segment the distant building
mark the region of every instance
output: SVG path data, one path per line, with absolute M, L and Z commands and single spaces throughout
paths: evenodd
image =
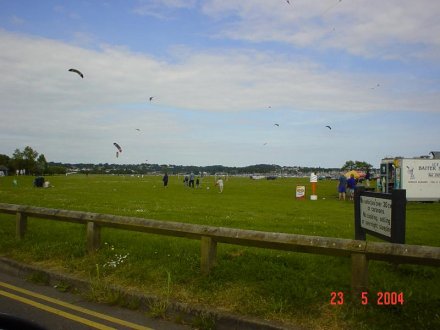
M 4 176 L 7 176 L 8 174 L 8 168 L 6 166 L 2 165 L 0 165 L 0 176 L 2 176 L 2 172 Z
M 432 155 L 433 159 L 440 159 L 440 151 L 431 151 L 430 154 Z

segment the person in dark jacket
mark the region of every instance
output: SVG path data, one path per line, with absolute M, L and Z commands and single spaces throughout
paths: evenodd
M 166 186 L 167 188 L 168 182 L 168 175 L 169 174 L 165 173 L 162 180 L 165 188 Z
M 370 171 L 371 170 L 367 169 L 365 178 L 366 182 L 366 186 L 369 187 L 370 187 L 370 182 L 371 176 Z

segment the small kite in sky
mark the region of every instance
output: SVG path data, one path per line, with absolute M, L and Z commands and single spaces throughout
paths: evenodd
M 113 143 L 116 148 L 117 148 L 119 152 L 122 152 L 122 149 L 118 143 L 115 142 Z
M 281 126 L 277 123 L 276 123 L 273 125 L 278 127 Z
M 116 153 L 116 156 L 118 159 L 119 153 L 122 153 L 122 149 L 118 143 L 115 142 L 113 143 L 114 145 L 118 150 Z
M 81 78 L 84 78 L 84 76 L 79 70 L 71 68 L 72 69 L 67 70 L 70 72 L 74 72 L 78 74 Z
M 138 128 L 136 128 L 137 131 L 142 131 Z
M 380 86 L 380 85 L 378 82 L 375 87 L 371 87 L 371 89 L 379 88 Z
M 267 142 L 266 142 L 262 145 L 267 145 Z
M 286 0 L 286 1 L 290 6 L 290 0 Z
M 328 126 L 324 126 L 330 129 L 331 130 L 332 129 L 331 126 L 327 125 Z
M 149 99 L 150 102 L 153 100 L 154 96 L 150 96 Z

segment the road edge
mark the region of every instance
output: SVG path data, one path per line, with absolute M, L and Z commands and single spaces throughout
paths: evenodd
M 183 303 L 170 301 L 167 308 L 166 313 L 168 321 L 179 320 L 179 322 L 190 325 L 194 323 L 197 318 L 204 317 L 215 321 L 215 329 L 220 330 L 226 329 L 253 330 L 304 330 L 304 328 L 298 327 L 287 326 L 277 322 L 271 322 L 251 317 L 243 316 L 231 313 Z M 89 281 L 64 273 L 46 269 L 33 265 L 26 264 L 15 260 L 0 256 L 0 271 L 15 276 L 22 278 L 26 278 L 35 273 L 43 274 L 47 281 L 46 285 L 54 285 L 59 282 L 68 283 L 80 293 L 89 289 L 91 285 Z M 119 292 L 123 292 L 124 296 L 135 299 L 141 303 L 139 309 L 149 310 L 149 304 L 160 301 L 160 298 L 152 295 L 142 294 L 138 292 L 128 291 L 120 287 L 115 286 L 111 286 L 110 289 Z

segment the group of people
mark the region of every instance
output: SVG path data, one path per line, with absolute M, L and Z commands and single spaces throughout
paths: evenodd
M 186 174 L 183 181 L 185 186 L 188 186 L 194 188 L 199 188 L 200 186 L 200 180 L 198 176 L 195 181 L 195 176 L 193 172 L 191 172 L 189 176 L 187 175 Z
M 349 178 L 347 179 L 345 175 L 342 172 L 338 180 L 338 186 L 339 200 L 346 200 L 346 194 L 348 194 L 350 200 L 354 200 L 354 192 L 356 188 L 356 180 L 354 176 L 354 174 L 351 174 Z
M 183 181 L 185 186 L 188 186 L 194 188 L 199 188 L 200 186 L 200 179 L 199 177 L 195 177 L 194 173 L 192 173 L 188 176 L 186 174 Z M 220 193 L 224 192 L 223 191 L 224 184 L 222 179 L 221 178 L 217 180 L 215 184 L 218 188 Z M 167 173 L 165 173 L 162 179 L 164 187 L 167 187 L 168 185 L 169 178 Z M 206 188 L 209 189 L 209 187 Z

